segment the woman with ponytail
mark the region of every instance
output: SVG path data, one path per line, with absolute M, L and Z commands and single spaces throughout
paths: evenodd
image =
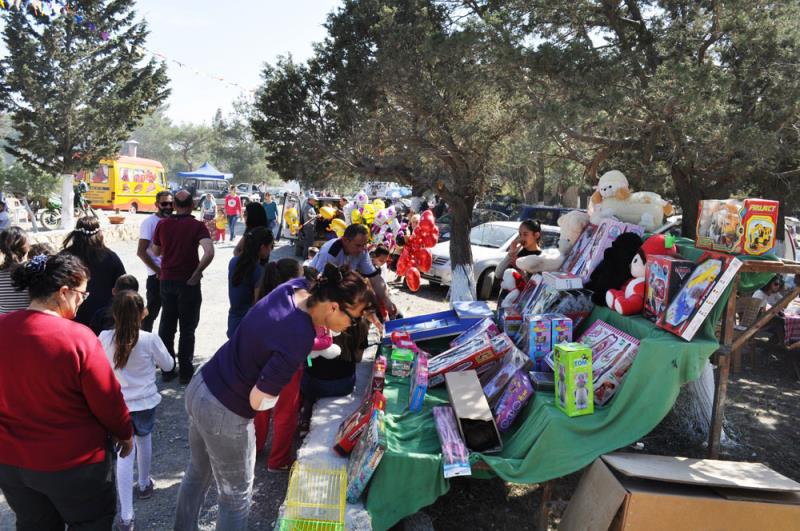
M 282 284 L 261 300 L 247 313 L 232 336 L 199 371 L 186 390 L 186 407 L 189 417 L 190 461 L 180 488 L 174 529 L 179 530 L 196 529 L 199 510 L 213 477 L 217 484 L 219 506 L 217 529 L 246 530 L 253 484 L 255 459 L 255 433 L 253 419 L 257 412 L 273 408 L 279 396 L 311 351 L 317 334 L 316 327 L 325 327 L 335 332 L 343 332 L 375 307 L 374 295 L 367 281 L 360 274 L 328 264 L 316 282 L 301 277 Z
M 117 526 L 122 531 L 133 530 L 133 468 L 135 459 L 138 465 L 138 497 L 142 499 L 150 498 L 154 489 L 154 483 L 150 475 L 152 456 L 152 442 L 151 433 L 154 427 L 156 406 L 160 403 L 161 397 L 156 386 L 156 367 L 167 373 L 174 369 L 175 363 L 162 341 L 157 334 L 140 330 L 142 321 L 148 314 L 142 297 L 136 291 L 125 290 L 117 292 L 112 301 L 112 312 L 115 329 L 102 331 L 99 336 L 107 357 L 120 384 L 123 395 L 131 417 L 135 439 L 134 449 L 128 456 L 117 459 L 117 489 L 120 501 L 120 521 Z
M 3 314 L 26 308 L 31 301 L 27 290 L 18 290 L 13 287 L 11 277 L 12 273 L 24 260 L 29 251 L 29 245 L 26 232 L 18 227 L 12 227 L 0 232 L 0 284 L 0 314 Z
M 131 452 L 133 433 L 129 413 L 119 386 L 99 340 L 90 329 L 72 321 L 82 303 L 90 295 L 87 291 L 88 270 L 77 256 L 62 253 L 54 256 L 38 255 L 13 270 L 12 281 L 18 290 L 27 289 L 31 299 L 28 308 L 0 316 L 0 333 L 3 343 L 0 356 L 0 486 L 11 509 L 15 512 L 19 529 L 62 529 L 66 528 L 111 529 L 116 511 L 116 495 L 109 435 L 113 436 L 122 459 Z
M 242 240 L 243 244 L 243 253 L 239 256 L 233 256 L 229 263 L 228 290 L 230 306 L 228 317 L 227 337 L 230 338 L 244 316 L 257 300 L 257 289 L 264 270 L 263 264 L 268 260 L 273 247 L 274 238 L 271 231 L 264 227 L 258 227 L 247 232 Z

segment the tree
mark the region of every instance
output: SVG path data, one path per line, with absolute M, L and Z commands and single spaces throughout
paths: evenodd
M 139 142 L 138 151 L 139 156 L 156 160 L 162 163 L 168 175 L 187 169 L 181 158 L 172 147 L 175 141 L 176 127 L 167 115 L 168 108 L 163 106 L 144 118 L 141 125 L 131 133 L 131 138 Z
M 57 189 L 59 180 L 58 176 L 39 171 L 35 171 L 25 167 L 21 164 L 15 164 L 8 167 L 3 166 L 0 170 L 0 184 L 4 190 L 12 193 L 19 198 L 28 212 L 32 221 L 34 233 L 38 231 L 35 215 L 30 206 L 28 199 L 30 198 L 47 197 Z
M 282 177 L 312 184 L 351 173 L 383 180 L 399 180 L 415 188 L 433 189 L 451 205 L 453 217 L 450 257 L 453 270 L 452 299 L 469 299 L 475 295 L 469 234 L 471 214 L 476 200 L 486 190 L 501 143 L 513 133 L 527 114 L 527 98 L 519 92 L 516 80 L 495 60 L 490 42 L 471 20 L 456 22 L 450 7 L 428 0 L 349 0 L 327 20 L 328 35 L 309 62 L 301 65 L 286 57 L 264 71 L 264 83 L 256 103 L 257 115 L 251 122 L 257 138 L 270 150 L 269 163 Z
M 28 167 L 62 176 L 63 211 L 62 222 L 69 229 L 73 223 L 72 198 L 72 175 L 82 169 L 95 168 L 101 159 L 114 156 L 122 143 L 147 114 L 155 110 L 168 96 L 166 67 L 152 60 L 145 62 L 140 48 L 148 35 L 146 23 L 135 21 L 134 0 L 83 0 L 70 3 L 71 8 L 80 11 L 80 18 L 69 14 L 51 17 L 22 9 L 6 11 L 3 37 L 9 54 L 1 62 L 3 82 L 0 88 L 0 95 L 4 109 L 10 112 L 16 135 L 6 137 L 6 150 Z
M 192 171 L 198 166 L 210 158 L 209 154 L 214 132 L 208 125 L 202 124 L 182 124 L 175 128 L 170 146 L 174 152 L 178 155 L 188 171 Z

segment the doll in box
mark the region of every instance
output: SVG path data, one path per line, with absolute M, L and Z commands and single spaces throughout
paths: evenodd
M 576 387 L 575 391 L 576 409 L 581 410 L 586 409 L 588 406 L 589 391 L 587 387 L 587 375 L 584 373 L 578 373 L 576 376 Z
M 631 278 L 619 289 L 611 289 L 606 292 L 606 303 L 608 307 L 623 315 L 633 315 L 641 313 L 644 306 L 645 292 L 645 278 L 647 258 L 653 255 L 664 255 L 673 256 L 677 254 L 672 241 L 667 239 L 664 235 L 654 235 L 647 239 L 641 246 L 632 259 L 629 267 Z

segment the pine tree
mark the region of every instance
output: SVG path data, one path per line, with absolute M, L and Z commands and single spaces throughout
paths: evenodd
M 85 0 L 70 3 L 68 12 L 48 16 L 28 9 L 10 10 L 5 15 L 4 40 L 9 54 L 1 63 L 0 102 L 11 115 L 15 135 L 6 138 L 6 151 L 31 168 L 63 176 L 64 227 L 70 228 L 72 223 L 72 175 L 82 169 L 95 168 L 101 159 L 116 156 L 121 144 L 149 113 L 154 111 L 169 95 L 166 67 L 152 59 L 144 62 L 141 48 L 149 32 L 145 21 L 137 21 L 133 0 Z

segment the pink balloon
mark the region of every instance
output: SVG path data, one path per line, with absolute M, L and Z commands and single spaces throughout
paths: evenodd
M 412 292 L 418 291 L 420 287 L 420 272 L 416 267 L 412 267 L 408 269 L 405 277 L 407 285 Z

